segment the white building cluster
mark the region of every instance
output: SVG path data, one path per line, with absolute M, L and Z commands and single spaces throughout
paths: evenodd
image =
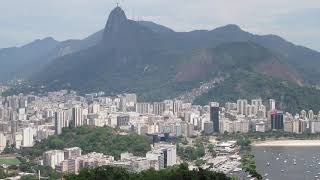
M 177 161 L 176 146 L 168 144 L 156 144 L 154 148 L 147 153 L 145 157 L 141 157 L 135 156 L 130 153 L 122 153 L 120 160 L 116 161 L 113 156 L 110 156 L 99 153 L 94 152 L 84 155 L 81 154 L 81 149 L 77 147 L 69 148 L 62 150 L 54 150 L 46 151 L 43 155 L 43 165 L 48 166 L 60 172 L 78 174 L 81 169 L 86 168 L 94 168 L 106 165 L 113 166 L 122 167 L 130 171 L 134 172 L 138 172 L 152 168 L 158 170 L 163 169 L 167 167 L 176 165 Z

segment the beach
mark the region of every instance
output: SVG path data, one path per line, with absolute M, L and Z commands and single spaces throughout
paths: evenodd
M 284 147 L 293 146 L 297 147 L 297 146 L 301 147 L 320 146 L 320 140 L 265 140 L 267 141 L 263 141 L 255 142 L 251 145 L 254 146 L 260 147 L 258 146 L 264 147 L 273 146 Z

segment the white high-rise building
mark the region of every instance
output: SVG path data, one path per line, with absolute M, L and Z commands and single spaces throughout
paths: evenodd
M 1 102 L 0 104 L 0 121 L 4 120 L 4 118 L 5 112 L 4 114 L 4 109 L 5 108 L 1 107 Z
M 146 157 L 147 159 L 155 161 L 159 161 L 158 162 L 155 168 L 157 169 L 157 170 L 166 168 L 172 166 L 176 165 L 177 163 L 176 147 L 175 145 L 167 144 L 155 144 L 155 146 L 151 151 L 147 152 Z
M 310 132 L 314 134 L 315 133 L 320 133 L 320 121 L 318 120 L 310 120 Z
M 100 112 L 100 104 L 96 102 L 93 102 L 89 107 L 89 113 L 95 114 Z
M 152 107 L 150 103 L 136 103 L 136 112 L 140 114 L 151 114 L 152 112 Z
M 28 128 L 24 128 L 23 130 L 22 137 L 23 135 L 22 146 L 25 147 L 32 147 L 34 144 L 34 138 L 35 130 L 33 128 L 29 127 Z
M 240 114 L 245 115 L 247 110 L 247 105 L 248 103 L 246 99 L 239 99 L 241 100 L 237 100 L 237 110 L 238 114 Z
M 259 108 L 259 107 L 263 105 L 262 103 L 262 99 L 260 97 L 259 99 L 255 99 L 251 100 L 252 112 L 252 114 L 257 115 Z
M 72 117 L 71 126 L 74 127 L 79 127 L 83 125 L 84 118 L 83 117 L 83 108 L 79 106 L 77 106 L 73 108 L 72 111 Z
M 162 102 L 154 102 L 153 105 L 153 114 L 157 115 L 161 115 L 165 112 L 165 108 L 166 104 Z
M 19 108 L 18 111 L 18 120 L 22 120 L 22 121 L 27 119 L 26 110 L 25 108 Z
M 269 99 L 269 107 L 270 109 L 268 110 L 275 110 L 276 109 L 275 104 L 275 100 L 273 99 Z
M 181 110 L 182 106 L 182 101 L 179 101 L 177 100 L 173 102 L 173 114 L 176 116 L 178 116 Z
M 5 135 L 1 132 L 0 133 L 0 153 L 3 152 L 4 148 L 5 150 L 6 145 L 7 141 L 6 143 L 7 140 Z
M 260 118 L 266 118 L 266 106 L 262 105 L 260 105 L 258 109 L 257 116 Z
M 62 162 L 64 159 L 64 151 L 60 150 L 52 150 L 50 151 L 46 151 L 43 155 L 43 160 L 44 166 L 48 166 L 54 169 L 55 169 L 55 166 Z
M 307 114 L 305 110 L 302 110 L 300 113 L 301 120 L 302 119 L 306 119 L 307 115 L 305 114 Z
M 262 99 L 260 98 L 258 99 L 252 99 L 251 101 L 251 105 L 258 107 L 262 105 Z
M 68 121 L 66 119 L 66 115 L 64 110 L 57 110 L 59 111 L 55 112 L 55 134 L 57 134 L 58 135 L 62 133 L 62 128 L 67 126 L 65 125 L 68 124 L 64 121 Z
M 309 110 L 308 115 L 309 120 L 314 120 L 314 112 L 311 110 Z

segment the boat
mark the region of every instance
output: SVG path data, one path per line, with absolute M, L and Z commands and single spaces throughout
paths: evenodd
M 278 156 L 276 159 L 277 160 L 279 160 Z
M 270 166 L 270 162 L 269 163 L 268 161 L 267 166 Z
M 284 163 L 287 163 L 287 160 L 284 160 Z
M 281 170 L 281 172 L 284 172 L 284 170 Z
M 234 172 L 238 172 L 242 170 L 241 168 L 236 168 L 232 171 Z
M 293 164 L 296 165 L 296 161 L 294 161 Z
M 265 177 L 268 176 L 268 173 L 265 173 L 264 177 L 265 175 Z

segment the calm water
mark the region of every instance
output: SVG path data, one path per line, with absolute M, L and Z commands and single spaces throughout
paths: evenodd
M 252 151 L 254 152 L 257 167 L 258 171 L 263 175 L 267 175 L 263 179 L 277 180 L 313 180 L 320 179 L 320 147 L 253 147 Z M 270 165 L 267 164 L 270 163 Z

